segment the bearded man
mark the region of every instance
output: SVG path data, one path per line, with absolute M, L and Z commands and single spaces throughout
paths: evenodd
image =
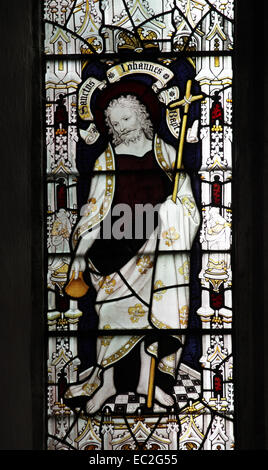
M 189 176 L 182 172 L 180 176 L 176 204 L 172 200 L 172 172 L 176 158 L 176 150 L 153 133 L 153 127 L 145 106 L 132 94 L 112 100 L 105 112 L 107 124 L 112 136 L 112 142 L 96 161 L 89 196 L 73 235 L 74 259 L 70 271 L 75 278 L 89 266 L 92 284 L 96 290 L 96 309 L 99 319 L 99 330 L 124 330 L 124 335 L 98 337 L 97 342 L 97 364 L 79 375 L 79 383 L 70 386 L 65 395 L 66 399 L 81 396 L 88 397 L 86 409 L 90 415 L 98 411 L 108 398 L 117 393 L 116 379 L 121 362 L 130 360 L 134 351 L 139 351 L 134 362 L 139 361 L 135 392 L 147 396 L 151 357 L 155 357 L 157 364 L 155 383 L 155 401 L 166 407 L 173 406 L 172 390 L 184 341 L 184 335 L 169 334 L 163 342 L 157 334 L 160 329 L 179 329 L 187 327 L 189 306 L 189 288 L 184 273 L 189 271 L 189 252 L 200 222 L 199 215 L 192 193 Z M 146 207 L 146 216 L 153 222 L 145 225 L 141 231 L 136 208 Z M 120 211 L 124 207 L 130 208 L 130 215 L 123 225 Z M 134 328 L 142 331 L 138 336 L 130 331 Z M 132 228 L 131 235 L 125 236 L 128 225 Z M 113 230 L 107 231 L 107 223 Z M 132 370 L 132 365 L 129 361 L 128 366 Z

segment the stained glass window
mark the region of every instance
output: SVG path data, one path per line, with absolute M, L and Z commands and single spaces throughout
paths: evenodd
M 231 450 L 234 446 L 233 321 L 232 314 L 232 72 L 234 5 L 233 0 L 114 0 L 45 0 L 43 4 L 46 132 L 47 272 L 47 448 L 51 450 Z

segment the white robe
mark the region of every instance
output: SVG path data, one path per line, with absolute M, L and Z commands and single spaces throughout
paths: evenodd
M 200 222 L 200 216 L 193 197 L 189 176 L 183 172 L 180 176 L 176 204 L 171 199 L 171 195 L 162 203 L 159 213 L 159 226 L 131 260 L 127 262 L 120 270 L 122 277 L 116 272 L 106 276 L 91 273 L 91 279 L 97 293 L 95 308 L 99 318 L 99 330 L 119 329 L 126 331 L 125 335 L 97 337 L 97 365 L 80 374 L 80 384 L 70 387 L 68 397 L 84 395 L 90 396 L 101 384 L 101 371 L 105 368 L 113 365 L 128 353 L 143 337 L 143 330 L 162 329 L 187 329 L 189 308 L 189 286 L 190 250 Z M 84 208 L 84 213 L 75 230 L 73 242 L 75 246 L 81 236 L 90 237 L 91 246 L 99 232 L 98 223 L 108 215 L 112 203 L 115 184 L 115 176 L 100 173 L 104 170 L 111 170 L 115 168 L 113 151 L 110 145 L 95 163 L 95 170 L 101 172 L 93 177 L 88 203 Z M 156 136 L 154 143 L 155 157 L 161 168 L 167 172 L 170 179 L 176 156 L 175 149 Z M 156 342 L 147 347 L 147 353 L 156 357 L 159 370 L 175 378 L 181 352 L 181 348 L 168 356 L 159 358 L 158 353 L 158 343 Z M 158 254 L 154 273 L 154 266 L 157 237 L 159 238 Z M 185 335 L 174 335 L 183 344 Z M 141 334 L 131 334 L 132 328 L 141 330 Z M 89 267 L 94 270 L 94 267 L 89 259 Z M 152 281 L 153 283 L 153 295 L 151 300 Z

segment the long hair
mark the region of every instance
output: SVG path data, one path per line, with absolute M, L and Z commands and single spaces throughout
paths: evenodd
M 121 96 L 118 98 L 111 101 L 109 105 L 105 111 L 105 121 L 108 127 L 109 132 L 112 136 L 114 145 L 118 145 L 123 141 L 113 127 L 110 120 L 110 115 L 111 111 L 114 107 L 119 105 L 124 107 L 131 108 L 137 115 L 140 121 L 142 129 L 145 135 L 149 139 L 153 139 L 153 127 L 148 113 L 145 106 L 133 95 L 128 95 L 126 96 Z

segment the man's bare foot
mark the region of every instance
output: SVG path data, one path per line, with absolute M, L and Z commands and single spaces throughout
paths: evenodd
M 88 414 L 92 414 L 96 412 L 100 409 L 107 399 L 114 395 L 116 392 L 114 385 L 109 384 L 109 386 L 108 386 L 104 384 L 87 403 L 86 406 L 86 410 Z
M 155 396 L 154 394 L 155 400 L 156 400 L 161 404 L 166 407 L 170 407 L 170 406 L 174 405 L 174 400 L 172 396 L 163 391 L 160 387 L 156 386 L 155 389 Z M 137 389 L 137 392 L 138 394 L 147 395 L 148 392 L 149 391 L 140 385 Z
M 155 388 L 155 399 L 161 404 L 168 407 L 174 405 L 174 400 L 172 396 L 166 393 L 161 389 L 157 386 Z

